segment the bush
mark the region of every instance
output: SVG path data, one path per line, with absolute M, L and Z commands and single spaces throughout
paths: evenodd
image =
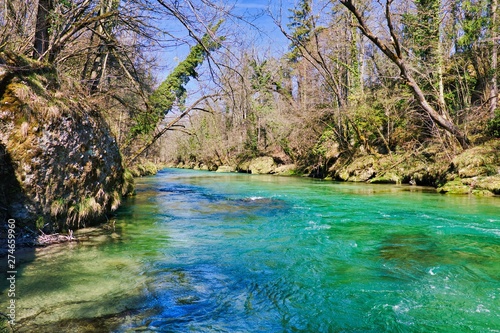
M 500 138 L 500 110 L 497 109 L 494 118 L 488 121 L 487 128 L 487 132 L 490 136 L 498 138 Z

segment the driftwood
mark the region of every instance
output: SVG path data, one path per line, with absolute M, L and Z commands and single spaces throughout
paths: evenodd
M 71 230 L 70 229 L 68 235 L 62 235 L 58 233 L 52 234 L 46 234 L 42 231 L 40 230 L 41 235 L 39 235 L 36 241 L 36 245 L 43 246 L 60 243 L 67 242 L 78 241 L 78 239 L 77 238 L 73 236 L 73 231 Z

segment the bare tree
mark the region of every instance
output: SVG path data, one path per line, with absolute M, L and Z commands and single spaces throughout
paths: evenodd
M 399 38 L 394 27 L 392 18 L 391 7 L 393 0 L 387 0 L 385 4 L 384 10 L 386 25 L 390 36 L 389 40 L 385 39 L 373 32 L 366 20 L 361 10 L 355 5 L 353 0 L 339 0 L 354 16 L 358 22 L 357 26 L 364 35 L 373 43 L 399 68 L 401 77 L 411 89 L 418 103 L 424 112 L 440 127 L 452 134 L 458 141 L 463 148 L 468 147 L 470 143 L 467 137 L 453 122 L 442 115 L 429 103 L 425 95 L 414 76 L 412 71 L 407 61 Z

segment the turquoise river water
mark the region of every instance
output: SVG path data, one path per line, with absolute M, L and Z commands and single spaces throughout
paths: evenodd
M 137 195 L 124 203 L 108 230 L 89 229 L 80 233 L 81 242 L 54 246 L 22 254 L 16 282 L 16 331 L 21 332 L 500 332 L 500 199 L 441 195 L 425 189 L 405 186 L 338 183 L 299 178 L 215 173 L 186 170 L 166 169 L 155 176 L 137 179 Z M 2 296 L 0 312 L 6 312 L 7 299 Z

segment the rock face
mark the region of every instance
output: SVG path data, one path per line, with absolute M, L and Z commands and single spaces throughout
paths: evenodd
M 117 208 L 120 202 L 121 191 L 127 187 L 124 183 L 124 170 L 117 144 L 105 122 L 93 106 L 76 93 L 71 93 L 54 86 L 54 73 L 15 73 L 4 70 L 0 75 L 0 219 L 13 218 L 24 226 L 30 228 L 38 228 L 50 232 L 81 227 L 98 221 L 111 211 Z
M 368 155 L 359 158 L 354 161 L 350 164 L 342 168 L 338 172 L 337 177 L 344 181 L 365 182 L 372 178 L 376 173 L 374 168 L 375 160 L 374 156 Z

